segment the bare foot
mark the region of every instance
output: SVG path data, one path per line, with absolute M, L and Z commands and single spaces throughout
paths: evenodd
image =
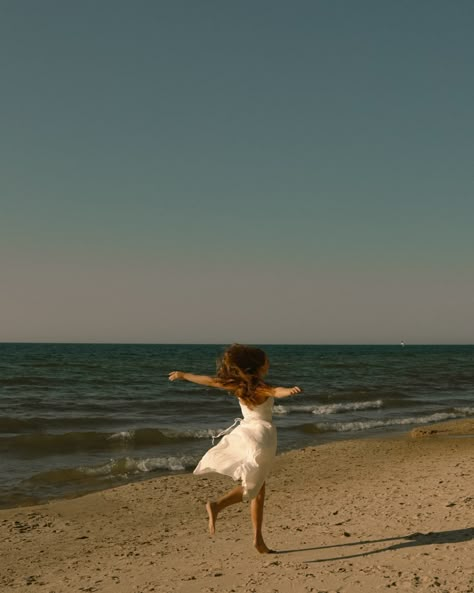
M 206 509 L 208 514 L 209 520 L 209 533 L 212 535 L 216 534 L 215 533 L 215 524 L 217 517 L 218 512 L 217 507 L 217 503 L 209 501 L 206 504 Z
M 262 554 L 270 554 L 275 553 L 275 551 L 267 547 L 263 540 L 258 542 L 254 542 L 254 545 L 258 552 Z

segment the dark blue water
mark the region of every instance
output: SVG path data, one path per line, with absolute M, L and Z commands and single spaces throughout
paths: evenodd
M 161 473 L 190 471 L 209 446 L 211 436 L 229 425 L 241 413 L 237 401 L 223 392 L 181 382 L 170 383 L 167 378 L 170 370 L 182 370 L 212 375 L 224 346 L 212 345 L 0 344 L 0 506 L 12 506 L 42 501 L 53 497 L 74 495 Z M 408 430 L 413 426 L 474 415 L 474 346 L 272 346 L 263 346 L 269 355 L 271 366 L 268 381 L 275 385 L 300 385 L 304 390 L 302 396 L 276 401 L 275 414 L 280 451 L 341 439 L 390 434 Z

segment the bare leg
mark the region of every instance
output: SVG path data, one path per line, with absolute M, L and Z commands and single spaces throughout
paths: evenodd
M 206 507 L 209 518 L 209 531 L 212 536 L 215 532 L 215 525 L 218 513 L 226 507 L 239 502 L 242 502 L 243 496 L 243 490 L 242 486 L 237 486 L 216 501 L 207 501 Z
M 263 538 L 262 531 L 263 516 L 265 493 L 265 482 L 256 497 L 251 500 L 251 516 L 254 533 L 254 547 L 261 553 L 272 553 L 273 551 L 268 548 L 265 543 Z

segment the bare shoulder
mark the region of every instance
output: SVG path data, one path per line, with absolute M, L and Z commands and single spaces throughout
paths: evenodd
M 258 399 L 258 405 L 265 403 L 268 399 L 275 397 L 275 391 L 277 388 L 271 385 L 265 384 L 261 389 L 260 388 L 256 394 L 256 395 Z

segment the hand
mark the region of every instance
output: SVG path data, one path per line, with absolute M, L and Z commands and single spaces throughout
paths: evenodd
M 184 376 L 184 373 L 181 371 L 173 371 L 169 373 L 169 380 L 172 381 L 179 380 L 183 380 Z
M 302 392 L 302 390 L 300 387 L 296 386 L 289 388 L 288 387 L 289 395 L 294 395 L 298 394 Z

